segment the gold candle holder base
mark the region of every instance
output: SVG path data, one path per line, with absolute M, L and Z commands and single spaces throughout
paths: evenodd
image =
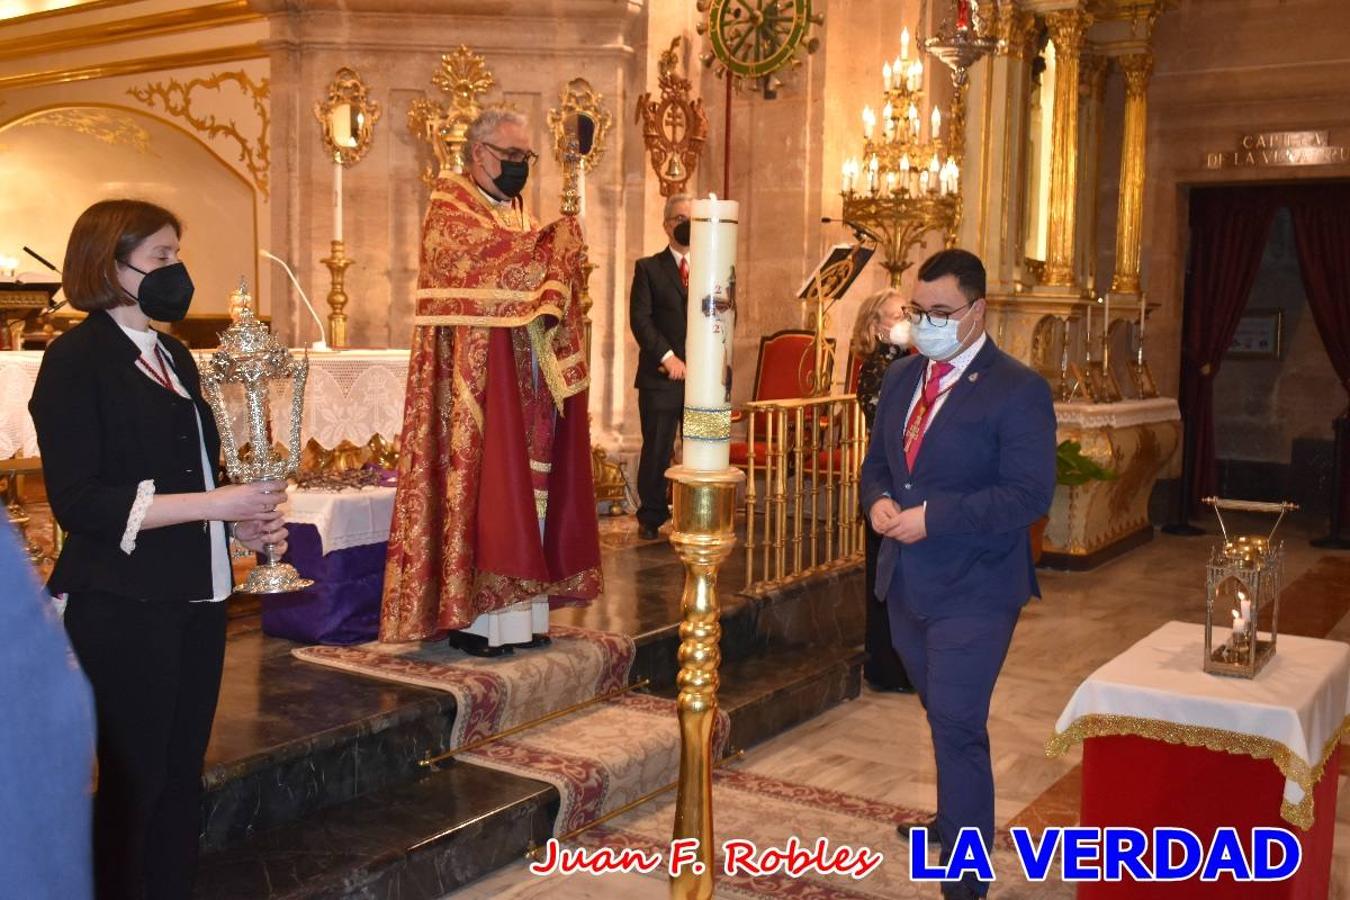
M 720 609 L 716 588 L 718 566 L 729 556 L 735 544 L 734 520 L 737 489 L 746 476 L 740 470 L 702 471 L 676 466 L 668 470 L 665 476 L 674 482 L 674 521 L 671 542 L 686 568 L 686 578 L 682 597 L 677 704 L 681 739 L 680 765 L 673 836 L 675 840 L 698 840 L 697 859 L 670 877 L 670 896 L 676 900 L 704 900 L 713 896 L 714 876 L 713 864 L 712 759 L 712 735 L 716 717 L 721 628 L 719 623 Z
M 347 317 L 344 311 L 349 299 L 344 290 L 345 271 L 355 260 L 345 257 L 343 241 L 333 239 L 329 257 L 319 260 L 330 269 L 331 285 L 327 300 L 331 311 L 328 317 L 328 344 L 334 349 L 341 349 L 348 346 L 346 330 Z

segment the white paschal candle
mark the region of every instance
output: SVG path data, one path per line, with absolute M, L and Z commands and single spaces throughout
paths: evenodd
M 343 166 L 340 160 L 335 155 L 334 164 L 334 184 L 333 205 L 334 227 L 334 241 L 343 241 L 343 203 L 342 199 L 343 189 Z
M 718 200 L 714 194 L 705 199 L 694 199 L 691 204 L 690 270 L 687 319 L 683 465 L 696 471 L 722 471 L 729 467 L 731 375 L 735 304 L 735 267 L 739 207 L 735 201 Z

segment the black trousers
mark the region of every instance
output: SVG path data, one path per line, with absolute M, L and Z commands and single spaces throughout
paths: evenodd
M 94 804 L 94 848 L 96 895 L 100 900 L 186 900 L 190 894 L 197 859 L 201 819 L 202 767 L 217 702 L 224 657 L 226 612 L 224 603 L 147 602 L 104 593 L 71 593 L 64 619 L 73 648 L 94 691 L 98 732 L 98 787 Z
M 911 688 L 912 685 L 901 660 L 893 645 L 888 605 L 875 597 L 877 559 L 883 538 L 873 531 L 869 521 L 865 526 L 865 588 L 866 592 L 865 633 L 865 647 L 867 658 L 863 668 L 864 678 L 875 686 L 881 688 Z
M 670 518 L 666 495 L 666 483 L 665 473 L 670 463 L 683 409 L 683 390 L 639 390 L 639 410 L 643 442 L 639 461 L 637 485 L 640 505 L 636 515 L 640 524 L 654 528 L 658 527 Z

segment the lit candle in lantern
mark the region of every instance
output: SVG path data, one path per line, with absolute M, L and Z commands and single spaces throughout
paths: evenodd
M 887 92 L 891 89 L 892 71 L 889 61 L 883 65 L 883 78 L 884 88 Z
M 909 56 L 910 33 L 907 27 L 903 27 L 900 37 L 900 45 L 901 49 L 900 56 L 901 60 L 908 60 Z
M 936 141 L 940 139 L 941 115 L 940 111 L 937 107 L 933 107 L 931 114 L 931 122 L 930 120 L 931 131 L 930 136 L 932 140 Z
M 687 323 L 683 466 L 696 471 L 722 471 L 729 467 L 731 377 L 736 280 L 735 261 L 737 242 L 738 203 L 710 198 L 693 200 L 691 204 L 690 272 Z
M 958 0 L 957 5 L 956 28 L 963 30 L 969 28 L 971 19 L 970 14 L 970 4 L 969 0 Z
M 864 106 L 862 113 L 864 138 L 867 140 L 871 140 L 875 125 L 875 115 L 869 106 Z

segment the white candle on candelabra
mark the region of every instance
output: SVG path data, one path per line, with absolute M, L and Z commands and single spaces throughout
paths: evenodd
M 683 465 L 693 470 L 724 471 L 729 465 L 731 376 L 735 299 L 735 259 L 737 243 L 738 203 L 709 197 L 691 202 L 690 270 L 686 349 L 685 410 Z
M 940 111 L 937 107 L 933 107 L 931 114 L 931 131 L 930 138 L 935 141 L 940 140 L 941 115 Z
M 889 140 L 893 137 L 894 131 L 894 108 L 888 100 L 882 111 L 883 132 L 886 139 Z
M 1142 348 L 1147 310 L 1146 297 L 1141 293 L 1140 298 L 1139 321 L 1139 327 L 1138 338 L 1140 343 L 1140 347 Z
M 886 185 L 886 191 L 888 195 L 893 196 L 896 194 L 897 179 L 897 175 L 893 170 L 886 173 L 885 181 Z
M 900 37 L 901 52 L 900 57 L 903 60 L 908 60 L 909 56 L 910 33 L 907 27 L 903 27 Z
M 339 158 L 335 154 L 334 165 L 333 212 L 334 222 L 334 240 L 339 242 L 343 241 L 343 166 Z
M 869 193 L 875 193 L 878 188 L 878 173 L 879 169 L 877 156 L 873 155 L 869 163 L 868 170 L 868 189 Z
M 926 169 L 919 171 L 919 193 L 928 193 L 930 182 L 930 177 L 928 171 Z
M 1102 358 L 1104 362 L 1109 361 L 1109 352 L 1110 330 L 1111 322 L 1109 308 L 1109 293 L 1104 295 L 1102 299 L 1103 305 L 1103 333 L 1102 337 L 1104 353 Z
M 1246 598 L 1240 598 L 1241 618 L 1244 620 L 1250 620 L 1251 616 L 1251 601 Z
M 871 140 L 875 125 L 875 115 L 870 108 L 870 106 L 864 106 L 862 113 L 864 138 L 867 140 Z
M 888 92 L 891 88 L 892 74 L 892 70 L 888 61 L 883 66 L 883 77 L 884 89 Z

